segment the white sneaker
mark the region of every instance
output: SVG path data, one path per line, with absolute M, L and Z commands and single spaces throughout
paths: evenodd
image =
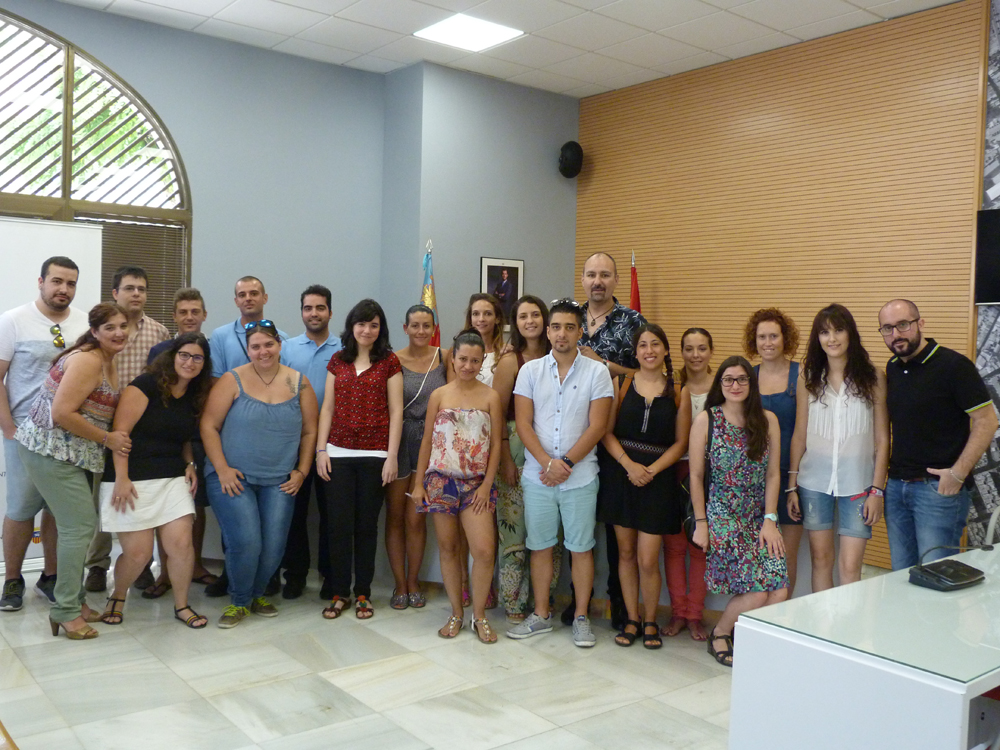
M 536 613 L 532 612 L 525 620 L 513 627 L 508 629 L 506 633 L 507 637 L 514 639 L 524 639 L 535 635 L 552 631 L 552 617 L 551 613 L 547 618 L 542 618 Z

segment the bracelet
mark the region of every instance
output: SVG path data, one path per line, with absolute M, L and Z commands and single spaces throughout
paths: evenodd
M 550 459 L 546 467 L 545 471 L 546 475 L 548 473 L 552 463 L 554 459 Z
M 296 467 L 291 470 L 290 473 L 293 472 L 297 472 L 305 476 L 305 473 L 300 470 Z
M 616 462 L 620 463 L 622 456 L 623 458 L 626 454 L 626 452 L 627 451 L 623 450 L 619 457 L 616 460 Z
M 110 434 L 110 432 L 106 432 L 104 437 L 102 440 L 102 445 L 105 446 L 107 445 L 107 440 Z
M 786 473 L 791 474 L 796 474 L 796 475 L 800 472 L 796 470 L 791 470 Z
M 317 454 L 327 452 L 326 449 L 320 449 L 315 452 Z
M 606 358 L 602 358 L 603 364 L 603 365 L 607 367 L 609 363 L 609 360 Z
M 873 485 L 868 490 L 867 494 L 871 495 L 875 495 L 879 497 L 884 497 L 884 493 L 882 489 L 877 487 Z
M 695 522 L 707 522 L 707 518 L 695 518 Z
M 187 466 L 194 467 L 196 470 L 197 468 L 197 464 L 193 461 L 191 461 L 187 463 Z
M 797 486 L 795 487 L 791 487 L 785 490 L 785 493 L 788 494 L 792 492 L 797 492 Z
M 961 478 L 956 474 L 952 468 L 949 468 L 948 470 L 952 477 L 961 484 L 964 484 L 965 480 L 965 478 Z

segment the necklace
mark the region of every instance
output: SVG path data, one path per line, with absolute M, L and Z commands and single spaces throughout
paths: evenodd
M 269 387 L 273 383 L 277 376 L 280 372 L 280 364 L 279 369 L 271 379 L 270 381 L 265 381 L 264 379 L 256 369 L 255 365 L 251 364 L 252 368 L 257 375 L 260 380 L 265 384 L 265 387 Z
M 596 315 L 592 315 L 590 323 L 591 326 L 595 326 L 598 318 L 602 318 L 607 316 L 611 310 L 609 309 L 603 313 Z

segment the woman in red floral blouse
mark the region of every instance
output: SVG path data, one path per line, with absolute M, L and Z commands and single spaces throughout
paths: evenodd
M 328 436 L 326 446 L 316 451 L 317 473 L 330 484 L 326 492 L 330 558 L 330 574 L 324 586 L 333 592 L 331 604 L 322 611 L 325 618 L 335 620 L 350 603 L 353 570 L 356 617 L 367 620 L 374 614 L 370 600 L 378 534 L 378 520 L 384 497 L 384 488 L 397 477 L 397 453 L 402 429 L 403 381 L 399 360 L 389 347 L 389 335 L 385 312 L 376 300 L 364 299 L 349 311 L 341 337 L 344 349 L 333 355 L 328 366 L 324 400 L 319 420 L 319 436 Z

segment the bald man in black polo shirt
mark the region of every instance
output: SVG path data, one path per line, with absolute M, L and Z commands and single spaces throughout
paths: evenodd
M 893 355 L 887 366 L 887 402 L 892 431 L 892 445 L 885 498 L 885 511 L 892 566 L 895 570 L 955 554 L 953 549 L 933 549 L 938 546 L 957 547 L 969 512 L 970 472 L 992 441 L 998 425 L 992 399 L 974 364 L 966 357 L 922 336 L 924 322 L 914 302 L 899 299 L 888 302 L 879 313 L 879 330 Z

